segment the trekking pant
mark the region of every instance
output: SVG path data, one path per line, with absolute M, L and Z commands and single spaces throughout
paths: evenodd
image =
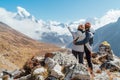
M 84 44 L 84 48 L 86 56 L 87 61 L 89 68 L 91 68 L 92 71 L 93 69 L 93 67 L 91 59 L 91 53 L 85 45 Z
M 79 63 L 82 63 L 83 65 L 83 56 L 84 52 L 80 52 L 73 50 L 72 49 L 72 53 L 78 61 L 79 58 Z

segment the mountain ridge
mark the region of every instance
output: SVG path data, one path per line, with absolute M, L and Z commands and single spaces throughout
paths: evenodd
M 24 63 L 25 63 L 27 59 L 31 58 L 33 56 L 38 55 L 42 55 L 48 52 L 50 52 L 62 50 L 62 49 L 54 45 L 46 43 L 39 42 L 31 38 L 30 38 L 23 34 L 11 28 L 7 25 L 1 22 L 0 23 L 0 54 L 1 58 L 6 59 L 6 60 L 11 62 L 11 63 L 16 65 L 20 67 L 22 67 Z M 0 67 L 4 67 L 2 66 L 6 63 L 3 63 L 3 61 L 0 61 L 0 63 L 3 65 L 0 65 Z M 6 66 L 7 67 L 9 64 Z M 20 62 L 21 61 L 23 62 Z
M 0 22 L 1 20 L 4 24 L 5 23 L 18 31 L 25 34 L 26 35 L 34 39 L 44 42 L 53 43 L 59 46 L 62 46 L 60 45 L 61 43 L 63 47 L 64 46 L 68 45 L 72 40 L 71 35 L 69 31 L 67 29 L 68 25 L 74 31 L 76 30 L 78 25 L 81 24 L 83 24 L 88 21 L 89 22 L 91 23 L 94 29 L 98 29 L 96 28 L 101 27 L 112 22 L 115 22 L 118 18 L 120 15 L 120 11 L 118 10 L 111 10 L 109 11 L 104 15 L 100 18 L 96 18 L 96 17 L 94 18 L 80 19 L 76 21 L 72 21 L 67 23 L 64 23 L 56 21 L 48 20 L 50 21 L 43 21 L 41 18 L 40 20 L 38 19 L 27 11 L 27 10 L 19 6 L 17 7 L 17 11 L 15 12 L 14 13 L 9 11 L 9 12 L 3 8 L 0 8 L 0 13 L 1 11 L 0 16 L 1 18 Z M 66 41 L 66 37 L 65 37 L 66 35 L 68 39 L 69 38 L 70 39 Z M 47 39 L 46 39 L 47 37 L 51 39 L 50 41 Z M 57 43 L 55 40 L 54 42 L 55 38 L 57 38 Z M 53 36 L 48 35 L 50 34 L 53 34 Z M 45 35 L 45 36 L 43 35 L 44 33 Z
M 116 21 L 118 22 L 111 23 L 106 25 L 102 27 L 97 30 L 96 31 L 94 38 L 94 50 L 97 50 L 98 45 L 103 41 L 108 41 L 111 45 L 112 48 L 114 52 L 117 56 L 120 56 L 120 54 L 118 53 L 120 53 L 119 49 L 120 45 L 118 44 L 120 39 L 119 37 L 120 31 L 119 32 L 120 26 L 120 18 Z

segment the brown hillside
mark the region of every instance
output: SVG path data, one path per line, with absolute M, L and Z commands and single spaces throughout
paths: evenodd
M 47 52 L 57 51 L 61 49 L 60 48 L 55 46 L 51 44 L 49 44 L 41 43 L 26 36 L 21 33 L 20 33 L 15 30 L 11 28 L 7 25 L 3 23 L 0 22 L 0 68 L 13 69 L 17 68 L 21 68 L 26 61 L 26 60 L 30 58 L 34 55 L 42 55 Z

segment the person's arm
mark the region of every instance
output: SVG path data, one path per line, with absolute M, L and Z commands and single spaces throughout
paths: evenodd
M 74 41 L 75 46 L 76 45 L 82 45 L 87 43 L 88 41 L 89 43 L 90 36 L 89 32 L 86 32 L 86 36 L 85 39 L 84 39 L 81 41 L 76 41 L 78 42 Z
M 74 40 L 75 40 L 76 36 L 76 32 L 73 32 L 70 27 L 67 27 L 70 32 L 71 33 Z
M 71 28 L 69 27 L 67 27 L 71 34 L 72 34 Z

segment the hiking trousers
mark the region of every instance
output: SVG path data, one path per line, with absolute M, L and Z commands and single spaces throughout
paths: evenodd
M 72 53 L 78 61 L 79 58 L 79 63 L 82 63 L 83 65 L 83 56 L 84 52 L 80 52 L 73 50 L 72 49 Z
M 84 48 L 87 61 L 89 68 L 91 68 L 92 71 L 93 69 L 93 67 L 91 59 L 91 53 L 85 45 L 84 44 Z

